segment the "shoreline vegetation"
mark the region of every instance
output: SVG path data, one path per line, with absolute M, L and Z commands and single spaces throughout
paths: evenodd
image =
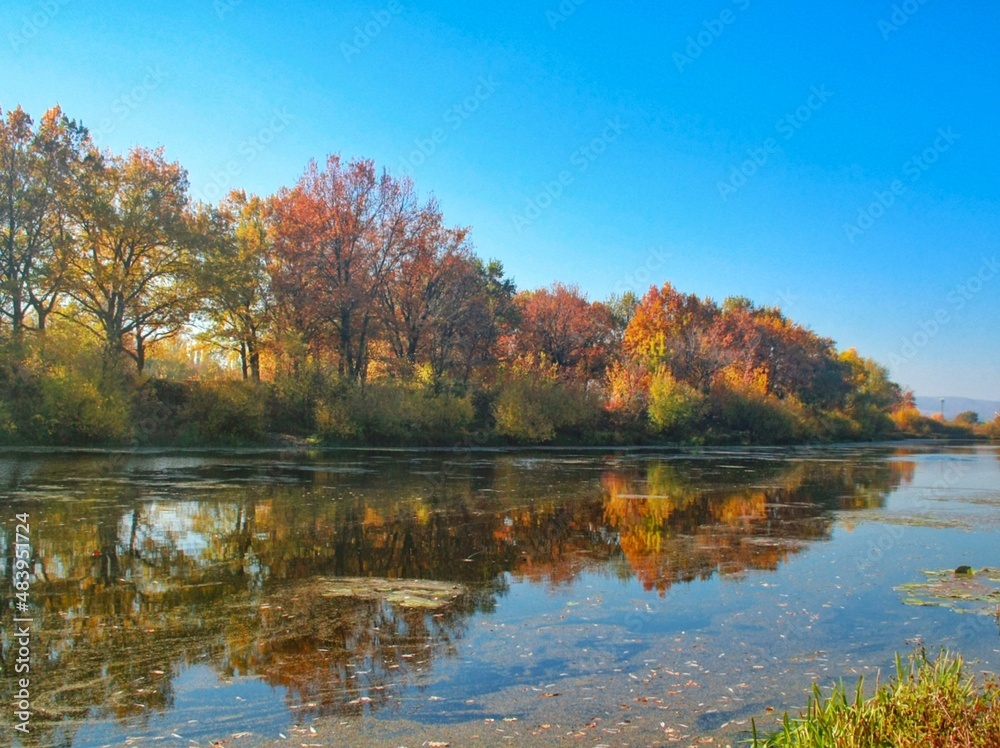
M 139 147 L 124 155 L 96 149 L 86 128 L 53 107 L 36 123 L 20 108 L 0 113 L 0 446 L 256 446 L 280 439 L 329 446 L 770 445 L 881 440 L 903 437 L 998 438 L 1000 419 L 982 425 L 971 412 L 948 424 L 922 416 L 884 367 L 790 320 L 780 309 L 735 296 L 720 302 L 683 292 L 666 282 L 592 301 L 572 285 L 519 290 L 498 261 L 477 257 L 468 227 L 448 227 L 434 198 L 421 198 L 409 179 L 394 177 L 368 160 L 312 162 L 296 184 L 265 198 L 234 190 L 213 205 L 192 198 L 185 170 L 158 151 Z
M 877 687 L 875 693 L 870 699 L 864 699 L 862 679 L 858 684 L 852 700 L 843 682 L 835 687 L 827 698 L 815 684 L 805 712 L 794 720 L 785 713 L 782 729 L 762 739 L 754 723 L 752 748 L 809 748 L 815 746 L 835 746 L 839 748 L 867 748 L 871 746 L 978 748 L 990 748 L 1000 744 L 1000 686 L 995 675 L 987 675 L 981 685 L 965 673 L 965 663 L 961 657 L 943 650 L 935 660 L 929 658 L 922 647 L 908 656 L 906 664 L 897 654 L 895 678 Z

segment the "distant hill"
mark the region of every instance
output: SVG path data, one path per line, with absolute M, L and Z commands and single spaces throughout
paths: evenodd
M 981 421 L 990 421 L 996 413 L 1000 412 L 1000 401 L 981 400 L 959 397 L 952 397 L 944 396 L 944 412 L 946 420 L 953 420 L 960 412 L 971 411 L 978 413 Z M 915 400 L 918 409 L 926 415 L 933 415 L 941 412 L 941 397 L 917 396 Z

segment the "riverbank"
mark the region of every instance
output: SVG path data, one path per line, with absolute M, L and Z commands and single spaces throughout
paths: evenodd
M 201 447 L 310 445 L 363 447 L 502 446 L 598 446 L 665 445 L 706 446 L 819 444 L 904 438 L 967 439 L 997 437 L 1000 426 L 940 422 L 908 409 L 853 405 L 836 408 L 807 406 L 799 401 L 716 387 L 694 403 L 668 398 L 669 418 L 650 405 L 627 412 L 613 408 L 605 391 L 571 382 L 509 378 L 463 387 L 385 379 L 356 388 L 327 378 L 289 379 L 267 382 L 222 380 L 114 379 L 100 381 L 58 370 L 33 371 L 24 367 L 9 374 L 0 398 L 0 444 L 11 446 Z

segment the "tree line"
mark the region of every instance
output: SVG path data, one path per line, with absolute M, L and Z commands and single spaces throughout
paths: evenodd
M 369 160 L 346 161 L 335 155 L 310 164 L 295 184 L 263 197 L 236 190 L 214 205 L 191 199 L 186 171 L 158 149 L 136 148 L 124 155 L 98 149 L 84 126 L 53 107 L 36 123 L 19 107 L 0 115 L 0 404 L 0 439 L 14 443 L 75 441 L 212 443 L 218 441 L 258 441 L 275 432 L 342 443 L 473 442 L 784 442 L 885 436 L 913 414 L 912 402 L 879 365 L 789 319 L 780 310 L 737 297 L 718 303 L 661 284 L 640 297 L 630 293 L 594 302 L 570 284 L 520 291 L 499 262 L 477 256 L 467 227 L 448 226 L 436 201 Z

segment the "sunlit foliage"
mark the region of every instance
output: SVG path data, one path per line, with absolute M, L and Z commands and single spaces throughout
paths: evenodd
M 469 227 L 448 226 L 435 199 L 368 160 L 332 156 L 310 164 L 295 185 L 264 197 L 235 190 L 213 206 L 191 200 L 185 169 L 158 150 L 137 147 L 125 155 L 96 149 L 85 127 L 52 108 L 37 124 L 20 108 L 0 114 L 0 379 L 0 438 L 11 443 L 245 443 L 273 439 L 317 439 L 340 443 L 631 443 L 648 441 L 778 443 L 943 433 L 912 413 L 912 403 L 880 366 L 789 319 L 782 311 L 736 296 L 717 303 L 663 283 L 640 298 L 631 292 L 594 302 L 571 284 L 519 291 L 498 261 L 478 258 Z M 988 435 L 991 427 L 965 423 L 963 433 Z

